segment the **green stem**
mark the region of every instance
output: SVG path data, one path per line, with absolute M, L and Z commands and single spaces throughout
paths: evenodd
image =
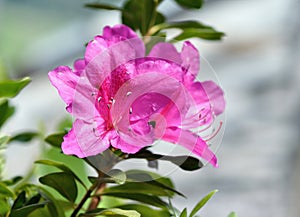
M 76 217 L 78 213 L 81 209 L 85 203 L 90 197 L 93 191 L 97 188 L 98 184 L 98 182 L 95 183 L 89 188 L 80 202 L 74 210 L 70 217 Z

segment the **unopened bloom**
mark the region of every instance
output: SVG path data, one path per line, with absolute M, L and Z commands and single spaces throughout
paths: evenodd
M 124 25 L 117 25 L 113 27 L 105 27 L 102 35 L 96 36 L 87 46 L 84 58 L 74 62 L 74 70 L 66 66 L 60 66 L 49 73 L 50 82 L 57 88 L 60 95 L 67 105 L 67 111 L 72 114 L 75 120 L 72 129 L 64 138 L 62 149 L 65 154 L 75 155 L 81 158 L 99 154 L 111 146 L 126 153 L 136 153 L 142 148 L 150 145 L 157 140 L 162 140 L 181 145 L 216 166 L 217 160 L 214 154 L 209 148 L 206 141 L 200 137 L 194 129 L 211 125 L 215 117 L 224 111 L 225 104 L 222 89 L 212 81 L 200 82 L 195 80 L 199 70 L 199 64 L 200 58 L 197 49 L 188 41 L 184 42 L 181 52 L 177 51 L 171 43 L 159 43 L 155 45 L 147 56 L 145 56 L 145 47 L 134 31 Z

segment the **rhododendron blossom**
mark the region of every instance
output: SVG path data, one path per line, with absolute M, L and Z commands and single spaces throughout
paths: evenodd
M 184 42 L 181 53 L 170 43 L 156 43 L 149 54 L 145 56 L 145 45 L 135 32 L 125 25 L 117 25 L 113 27 L 105 27 L 102 35 L 98 35 L 87 45 L 84 58 L 74 62 L 74 70 L 66 66 L 60 66 L 49 73 L 50 81 L 57 89 L 61 97 L 67 105 L 67 111 L 73 115 L 74 119 L 73 127 L 64 138 L 62 149 L 65 154 L 75 155 L 82 158 L 98 154 L 111 147 L 118 149 L 125 153 L 136 153 L 142 148 L 150 145 L 159 139 L 182 146 L 216 166 L 217 160 L 207 143 L 209 139 L 204 139 L 199 136 L 197 129 L 209 128 L 217 115 L 221 114 L 224 110 L 225 104 L 222 89 L 212 81 L 199 82 L 195 80 L 199 71 L 200 57 L 196 48 L 188 41 Z

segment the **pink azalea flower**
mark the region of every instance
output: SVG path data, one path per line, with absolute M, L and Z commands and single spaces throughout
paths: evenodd
M 96 36 L 87 46 L 84 59 L 77 60 L 74 64 L 74 70 L 66 66 L 61 66 L 48 73 L 51 82 L 57 89 L 61 97 L 67 105 L 67 111 L 72 114 L 75 120 L 70 131 L 64 138 L 62 149 L 65 154 L 75 155 L 81 158 L 99 154 L 111 146 L 126 153 L 136 153 L 142 148 L 150 145 L 157 140 L 162 140 L 181 145 L 209 162 L 213 165 L 218 166 L 216 157 L 207 144 L 209 139 L 205 140 L 198 135 L 194 129 L 211 126 L 215 117 L 224 111 L 225 104 L 222 89 L 212 81 L 200 82 L 195 80 L 199 70 L 199 64 L 200 58 L 197 50 L 188 40 L 184 43 L 181 52 L 177 51 L 171 43 L 158 43 L 152 49 L 149 55 L 145 56 L 145 47 L 141 39 L 128 27 L 124 25 L 117 25 L 113 27 L 105 27 L 102 35 Z

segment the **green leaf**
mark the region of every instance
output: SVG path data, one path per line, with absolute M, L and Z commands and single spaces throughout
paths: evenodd
M 94 183 L 99 181 L 99 182 L 104 183 L 116 183 L 121 185 L 125 183 L 126 181 L 126 173 L 118 169 L 114 169 L 110 171 L 109 171 L 105 177 L 103 177 L 100 181 L 99 178 L 97 177 L 88 177 L 89 181 L 94 184 Z
M 52 134 L 46 137 L 45 140 L 48 144 L 52 145 L 52 146 L 60 148 L 63 141 L 63 138 L 66 134 L 66 132 L 61 132 L 53 134 Z
M 179 21 L 181 22 L 164 23 L 153 26 L 150 30 L 151 34 L 155 34 L 160 31 L 164 29 L 171 29 L 173 28 L 182 30 L 182 31 L 178 36 L 173 39 L 176 40 L 182 40 L 194 37 L 196 37 L 208 40 L 220 40 L 225 34 L 216 30 L 212 27 L 197 21 Z
M 201 8 L 203 4 L 203 0 L 175 0 L 177 4 L 183 7 L 188 8 L 194 8 L 199 9 Z
M 219 32 L 212 29 L 199 29 L 189 28 L 191 29 L 186 29 L 180 34 L 173 39 L 179 41 L 184 40 L 186 39 L 195 37 L 204 39 L 209 40 L 221 40 L 224 35 L 225 35 L 223 32 Z
M 184 195 L 177 191 L 155 180 L 151 180 L 153 181 L 141 182 L 126 182 L 125 184 L 111 187 L 104 190 L 106 191 L 103 192 L 121 192 L 125 193 L 127 192 L 134 193 L 149 194 L 159 196 L 166 196 L 170 197 L 174 195 L 175 192 L 179 195 L 184 196 Z
M 161 188 L 147 183 L 141 182 L 128 182 L 122 185 L 115 186 L 108 188 L 105 189 L 104 192 L 109 192 L 128 193 L 126 192 L 132 193 L 147 194 L 159 196 L 171 196 L 171 193 Z
M 62 207 L 58 200 L 53 197 L 47 190 L 40 186 L 38 187 L 39 191 L 42 196 L 45 200 L 49 201 L 48 205 L 47 203 L 47 208 L 51 216 L 52 217 L 65 217 L 63 208 L 65 208 L 66 207 Z
M 1 103 L 0 106 L 0 127 L 14 114 L 15 110 L 16 109 L 12 106 L 10 106 L 8 100 L 3 100 L 5 101 L 0 102 Z
M 35 195 L 28 200 L 25 204 L 25 205 L 29 205 L 36 204 L 40 201 L 41 197 L 41 195 L 39 194 L 37 194 Z
M 20 80 L 12 80 L 0 81 L 0 98 L 2 97 L 11 98 L 15 97 L 25 86 L 29 84 L 31 80 L 29 77 L 26 77 Z
M 99 209 L 92 210 L 84 214 L 79 215 L 82 216 L 99 216 L 97 215 L 106 216 L 124 217 L 139 217 L 141 216 L 137 211 L 133 210 L 123 210 L 119 208 L 115 208 L 105 209 L 97 208 Z
M 11 178 L 13 179 L 8 180 L 4 180 L 3 183 L 8 186 L 11 186 L 17 184 L 20 180 L 24 179 L 20 176 L 16 176 L 16 177 Z
M 134 184 L 139 184 L 144 185 L 140 183 L 142 183 L 146 184 L 148 188 L 148 191 L 156 192 L 157 197 L 158 196 L 173 196 L 174 194 L 175 193 L 181 196 L 185 197 L 186 196 L 174 189 L 174 186 L 172 182 L 169 178 L 163 177 L 162 177 L 158 174 L 151 172 L 139 170 L 130 170 L 126 172 L 127 176 L 127 180 L 130 182 L 134 182 Z M 142 189 L 142 185 L 141 188 L 136 188 L 138 189 Z
M 7 144 L 10 139 L 10 137 L 8 136 L 2 136 L 4 137 L 0 137 L 0 147 L 3 145 Z
M 10 208 L 9 204 L 6 198 L 4 198 L 0 197 L 0 216 L 7 216 L 8 211 L 9 213 Z
M 162 160 L 171 162 L 174 164 L 178 165 L 181 169 L 189 171 L 191 171 L 199 169 L 203 167 L 203 165 L 199 159 L 189 156 L 166 156 L 157 154 L 153 154 L 152 152 L 148 150 L 142 149 L 142 150 L 135 154 L 131 154 L 127 157 L 130 158 L 143 158 L 149 161 L 158 160 Z
M 151 208 L 145 205 L 139 204 L 128 204 L 126 205 L 122 205 L 117 207 L 120 208 L 124 210 L 135 210 L 140 213 L 142 217 L 170 217 L 170 213 L 166 210 L 162 210 L 156 209 Z
M 141 202 L 147 204 L 158 207 L 163 208 L 169 207 L 168 206 L 168 204 L 159 198 L 159 197 L 151 195 L 135 193 L 131 193 L 127 192 L 126 193 L 112 192 L 104 192 L 100 195 L 107 196 L 115 197 L 119 198 L 128 199 Z
M 198 211 L 203 207 L 214 194 L 218 192 L 218 190 L 213 190 L 215 191 L 212 191 L 201 200 L 193 209 L 190 215 L 188 216 L 191 217 L 195 216 Z
M 122 8 L 117 7 L 117 6 L 105 4 L 97 3 L 88 3 L 84 5 L 86 6 L 85 7 L 96 9 L 100 9 L 111 10 L 117 10 L 122 11 Z
M 9 217 L 25 217 L 27 216 L 34 211 L 40 208 L 42 208 L 49 202 L 47 201 L 39 203 L 38 204 L 34 204 L 22 207 L 17 209 L 13 209 L 11 212 Z
M 56 173 L 52 173 L 39 178 L 39 181 L 43 184 L 48 186 L 51 187 L 57 191 L 64 197 L 68 200 L 74 203 L 77 197 L 77 186 L 74 177 L 68 173 L 64 172 L 60 172 Z
M 113 181 L 115 183 L 120 184 L 120 185 L 125 183 L 126 181 L 126 173 L 118 169 L 114 169 L 110 171 L 107 174 L 108 177 L 107 178 L 105 177 L 104 179 L 109 179 Z
M 130 27 L 135 30 L 139 29 L 142 35 L 145 35 L 152 26 L 161 23 L 165 20 L 164 16 L 160 13 L 156 11 L 157 6 L 158 2 L 154 0 L 130 0 L 125 3 L 122 13 L 122 22 L 126 25 Z
M 26 202 L 26 195 L 25 191 L 22 191 L 17 197 L 12 206 L 12 210 L 14 209 L 18 209 L 24 206 Z
M 187 208 L 185 208 L 181 213 L 179 217 L 187 217 Z
M 9 142 L 18 141 L 16 142 L 21 142 L 25 143 L 30 141 L 36 137 L 37 135 L 38 137 L 38 133 L 36 132 L 23 132 L 25 133 L 21 133 L 16 135 L 11 138 L 10 138 Z
M 237 214 L 235 212 L 231 212 L 228 216 L 229 217 L 237 217 Z
M 72 170 L 62 163 L 49 160 L 37 160 L 39 161 L 35 161 L 35 163 L 40 164 L 51 166 L 55 167 L 61 170 L 70 175 L 76 180 L 85 188 L 87 188 L 83 182 Z
M 71 118 L 68 116 L 64 118 L 58 123 L 57 128 L 57 130 L 60 132 L 67 131 L 72 128 L 72 122 L 73 124 L 72 118 Z
M 12 190 L 5 185 L 5 183 L 1 182 L 0 183 L 0 195 L 3 196 L 9 197 L 13 198 L 14 196 L 14 194 Z

